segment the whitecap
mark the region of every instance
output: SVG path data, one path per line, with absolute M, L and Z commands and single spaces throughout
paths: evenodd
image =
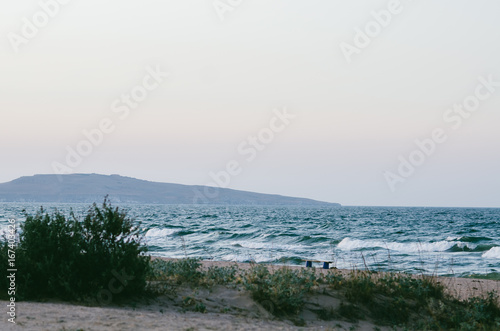
M 496 258 L 500 259 L 500 247 L 493 247 L 482 255 L 483 258 Z
M 353 239 L 346 237 L 338 244 L 338 248 L 346 251 L 367 248 L 379 248 L 402 252 L 412 253 L 419 252 L 441 252 L 446 251 L 456 245 L 462 248 L 467 246 L 467 243 L 445 241 L 431 242 L 424 243 L 418 242 L 405 243 L 395 242 L 386 242 L 379 240 L 365 240 Z
M 281 254 L 272 255 L 262 254 L 253 255 L 251 254 L 229 254 L 221 257 L 221 260 L 226 261 L 234 262 L 238 262 L 242 263 L 251 261 L 256 263 L 260 263 L 273 262 L 283 257 L 283 255 Z
M 261 242 L 245 241 L 234 241 L 229 244 L 233 246 L 251 249 L 258 249 L 273 250 L 277 249 L 291 251 L 298 250 L 302 250 L 306 248 L 306 247 L 301 245 L 279 244 L 274 243 L 270 242 L 265 243 Z
M 146 234 L 146 237 L 164 237 L 169 236 L 179 231 L 175 229 L 167 229 L 153 228 L 149 230 L 148 230 Z

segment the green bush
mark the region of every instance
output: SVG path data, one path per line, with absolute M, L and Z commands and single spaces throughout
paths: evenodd
M 454 299 L 450 299 L 442 301 L 438 300 L 430 300 L 427 307 L 429 313 L 432 317 L 431 320 L 418 326 L 423 326 L 428 330 L 465 330 L 469 331 L 482 330 L 500 330 L 500 308 L 498 304 L 498 297 L 496 293 L 490 292 L 486 298 L 475 297 L 462 301 Z
M 362 302 L 370 302 L 373 300 L 376 289 L 376 284 L 372 278 L 372 276 L 369 272 L 361 271 L 355 271 L 349 277 L 344 280 L 343 286 L 345 289 L 345 295 L 348 300 L 355 303 Z
M 149 267 L 149 258 L 143 254 L 147 249 L 142 244 L 142 236 L 138 226 L 123 212 L 116 208 L 112 208 L 106 198 L 102 207 L 92 206 L 83 220 L 78 220 L 72 212 L 69 219 L 57 211 L 50 215 L 42 209 L 35 215 L 26 215 L 26 220 L 21 226 L 20 240 L 16 251 L 18 299 L 34 299 L 57 298 L 65 300 L 86 299 L 102 302 L 139 295 L 143 293 L 146 285 L 145 277 Z M 6 265 L 6 242 L 2 246 L 2 261 Z
M 419 330 L 498 330 L 500 326 L 500 308 L 498 304 L 498 296 L 494 293 L 489 293 L 488 298 L 480 298 L 476 297 L 461 301 L 445 293 L 444 286 L 436 282 L 436 278 L 424 276 L 419 277 L 403 274 L 388 273 L 379 278 L 368 272 L 353 271 L 349 276 L 342 279 L 329 274 L 325 278 L 326 283 L 342 291 L 349 302 L 354 304 L 363 305 L 371 318 L 382 325 L 401 326 L 407 326 Z M 349 304 L 340 307 L 339 314 L 349 319 L 353 319 L 356 306 Z
M 140 224 L 134 224 L 133 220 L 128 217 L 125 212 L 121 212 L 118 208 L 113 208 L 105 201 L 101 209 L 94 204 L 81 224 L 80 259 L 78 260 L 80 273 L 79 279 L 83 280 L 81 287 L 82 293 L 91 293 L 96 290 L 109 290 L 109 282 L 116 278 L 124 290 L 119 294 L 124 297 L 140 294 L 146 286 L 146 276 L 149 266 L 150 258 L 144 255 L 147 251 L 147 247 L 142 244 L 143 236 L 140 231 Z
M 305 303 L 304 299 L 306 294 L 311 291 L 312 287 L 317 284 L 318 279 L 313 270 L 303 269 L 299 271 L 288 268 L 281 268 L 276 270 L 271 274 L 265 265 L 256 265 L 245 273 L 243 279 L 243 283 L 247 289 L 251 292 L 253 299 L 262 304 L 267 310 L 276 315 L 296 315 L 301 311 Z
M 227 285 L 235 282 L 238 269 L 236 266 L 224 267 L 213 266 L 215 267 L 209 267 L 206 273 L 206 282 L 209 286 L 214 285 Z
M 35 216 L 27 215 L 25 223 L 21 225 L 22 232 L 20 236 L 20 241 L 17 251 L 18 277 L 18 293 L 21 298 L 32 299 L 37 299 L 51 297 L 59 297 L 63 299 L 72 299 L 75 291 L 77 291 L 79 281 L 78 276 L 79 244 L 81 231 L 78 222 L 73 220 L 67 221 L 65 217 L 57 211 L 51 216 L 42 209 Z
M 333 289 L 337 290 L 341 288 L 343 280 L 345 284 L 344 278 L 341 273 L 339 273 L 334 269 L 329 269 L 327 273 L 323 275 L 322 279 L 320 279 L 323 283 L 327 284 L 331 289 Z

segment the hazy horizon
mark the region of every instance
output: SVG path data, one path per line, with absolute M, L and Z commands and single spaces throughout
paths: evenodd
M 325 201 L 327 200 L 321 202 L 334 203 L 340 203 L 344 207 L 371 207 L 392 208 L 390 207 L 399 208 L 460 208 L 476 208 L 495 209 L 499 209 L 500 207 L 492 207 L 484 206 L 486 207 L 463 206 L 403 206 L 399 206 L 369 205 L 345 205 L 340 202 L 336 201 Z M 86 173 L 74 173 L 74 175 L 89 175 L 118 176 L 127 177 L 135 179 L 149 181 L 147 179 L 131 177 L 127 176 L 123 176 L 119 174 L 108 174 Z M 191 186 L 199 184 L 187 184 L 174 182 L 170 182 L 167 184 L 177 184 Z M 272 192 L 268 192 L 250 191 L 254 193 L 269 194 L 276 194 Z M 299 198 L 310 199 L 309 197 L 305 196 L 293 196 Z M 45 175 L 58 176 L 55 174 L 36 174 L 33 176 L 40 175 Z M 22 176 L 17 178 L 12 180 L 12 181 L 24 177 L 28 176 Z M 163 183 L 165 182 L 150 181 L 157 183 Z M 240 191 L 249 191 L 242 189 L 237 189 Z M 286 197 L 293 197 L 291 196 L 283 195 Z M 3 184 L 11 181 L 10 181 L 0 183 Z M 82 204 L 86 204 L 84 201 Z M 213 187 L 218 187 L 217 185 Z
M 464 0 L 427 3 L 406 0 L 342 2 L 302 1 L 217 1 L 140 2 L 128 0 L 105 3 L 94 1 L 43 0 L 9 2 L 0 5 L 0 95 L 1 183 L 36 174 L 73 173 L 114 174 L 158 182 L 219 186 L 239 190 L 283 195 L 360 206 L 500 207 L 500 129 L 500 62 L 498 3 L 472 3 Z

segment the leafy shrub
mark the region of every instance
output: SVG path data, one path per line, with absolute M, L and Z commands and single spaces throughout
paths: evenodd
M 343 280 L 345 285 L 345 283 L 344 278 L 341 273 L 336 272 L 334 269 L 329 269 L 327 273 L 322 276 L 324 277 L 320 280 L 331 288 L 337 290 L 341 288 Z
M 216 267 L 209 267 L 206 273 L 206 280 L 207 284 L 212 285 L 226 285 L 232 283 L 236 280 L 236 276 L 239 269 L 235 266 L 225 267 L 220 267 L 214 266 Z
M 267 267 L 262 265 L 258 265 L 253 267 L 244 274 L 243 282 L 247 290 L 251 292 L 253 299 L 260 303 L 266 303 L 262 305 L 276 315 L 285 315 L 287 314 L 294 315 L 299 313 L 305 304 L 304 299 L 305 295 L 317 284 L 317 278 L 313 270 L 302 269 L 299 271 L 286 268 L 281 268 L 276 270 L 271 274 Z M 268 305 L 270 301 L 273 305 Z
M 146 247 L 142 245 L 142 236 L 138 227 L 125 213 L 114 207 L 113 209 L 106 198 L 101 208 L 94 204 L 82 221 L 78 220 L 72 212 L 69 220 L 56 210 L 51 216 L 42 209 L 35 215 L 26 215 L 26 220 L 21 226 L 20 240 L 16 251 L 18 299 L 29 299 L 59 298 L 64 300 L 83 299 L 98 299 L 102 291 L 106 291 L 116 299 L 125 298 L 143 293 L 145 286 L 145 276 L 148 269 L 149 257 L 143 255 L 146 251 Z M 1 258 L 6 264 L 4 253 Z
M 404 274 L 397 274 L 389 273 L 377 281 L 377 291 L 383 294 L 391 296 L 401 296 L 407 299 L 411 299 L 423 303 L 429 298 L 441 299 L 445 296 L 444 291 L 444 286 L 436 282 L 434 278 L 430 277 L 425 277 L 417 278 Z
M 65 217 L 56 210 L 52 216 L 46 213 L 43 208 L 34 216 L 26 215 L 26 221 L 21 226 L 20 242 L 17 250 L 18 278 L 18 293 L 21 298 L 34 299 L 53 297 L 59 297 L 63 299 L 73 299 L 78 292 L 80 282 L 79 275 L 80 242 L 81 238 L 80 224 L 74 220 L 67 221 Z
M 486 298 L 475 297 L 464 301 L 454 300 L 430 300 L 428 307 L 428 311 L 432 318 L 424 324 L 425 328 L 429 330 L 477 330 L 500 330 L 500 308 L 498 304 L 498 297 L 495 292 L 490 292 Z
M 386 325 L 408 326 L 419 330 L 500 330 L 500 308 L 498 304 L 498 296 L 491 292 L 486 299 L 477 297 L 462 301 L 456 299 L 445 293 L 444 286 L 440 284 L 432 277 L 422 277 L 416 278 L 409 275 L 389 273 L 379 277 L 374 277 L 370 272 L 359 272 L 355 271 L 341 280 L 332 275 L 325 275 L 326 284 L 333 284 L 334 288 L 343 290 L 346 298 L 349 302 L 364 305 L 371 318 L 380 323 Z M 342 304 L 338 311 L 340 315 L 350 319 L 359 319 L 361 310 L 351 304 L 346 305 Z
M 415 278 L 405 274 L 398 274 L 390 273 L 383 276 L 374 283 L 374 291 L 378 296 L 377 304 L 370 307 L 373 318 L 382 323 L 389 324 L 401 324 L 408 323 L 414 314 L 420 313 L 425 315 L 429 312 L 428 303 L 434 300 L 442 300 L 445 298 L 444 287 L 436 282 L 434 278 L 428 277 Z
M 352 302 L 370 302 L 373 300 L 376 288 L 376 285 L 369 272 L 365 272 L 355 271 L 349 277 L 344 280 L 343 284 L 343 288 L 345 288 L 345 295 L 348 300 Z
M 149 267 L 149 258 L 143 254 L 147 252 L 147 247 L 142 244 L 143 236 L 140 231 L 140 224 L 134 224 L 133 220 L 129 218 L 125 212 L 121 212 L 118 208 L 112 208 L 105 200 L 101 209 L 95 203 L 80 224 L 81 228 L 80 243 L 79 267 L 81 284 L 80 289 L 82 293 L 91 293 L 97 290 L 107 290 L 112 279 L 126 276 L 125 281 L 118 279 L 123 286 L 123 291 L 119 294 L 125 297 L 140 293 L 145 289 L 147 271 Z

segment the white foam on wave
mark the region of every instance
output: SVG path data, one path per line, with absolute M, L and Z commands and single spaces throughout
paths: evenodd
M 279 249 L 291 251 L 294 250 L 301 250 L 305 249 L 305 247 L 301 245 L 279 244 L 274 243 L 270 242 L 266 243 L 259 242 L 245 241 L 234 241 L 230 243 L 231 246 L 235 246 L 238 245 L 244 248 L 253 249 L 259 249 L 272 250 Z
M 173 229 L 169 229 L 151 228 L 153 229 L 148 230 L 146 234 L 146 237 L 164 237 L 169 236 L 179 231 L 180 230 Z
M 482 255 L 483 258 L 496 258 L 500 259 L 500 247 L 493 247 Z
M 416 252 L 443 252 L 457 245 L 462 248 L 468 244 L 459 242 L 442 241 L 430 243 L 424 243 L 414 242 L 410 243 L 388 242 L 377 240 L 364 240 L 352 239 L 347 237 L 340 242 L 337 247 L 343 250 L 353 250 L 365 248 L 382 248 L 394 251 L 413 253 Z
M 245 254 L 240 255 L 236 254 L 228 254 L 221 257 L 221 260 L 225 261 L 236 262 L 245 262 L 252 261 L 258 263 L 272 262 L 283 257 L 283 255 L 281 254 L 272 255 L 258 254 L 257 255 Z

